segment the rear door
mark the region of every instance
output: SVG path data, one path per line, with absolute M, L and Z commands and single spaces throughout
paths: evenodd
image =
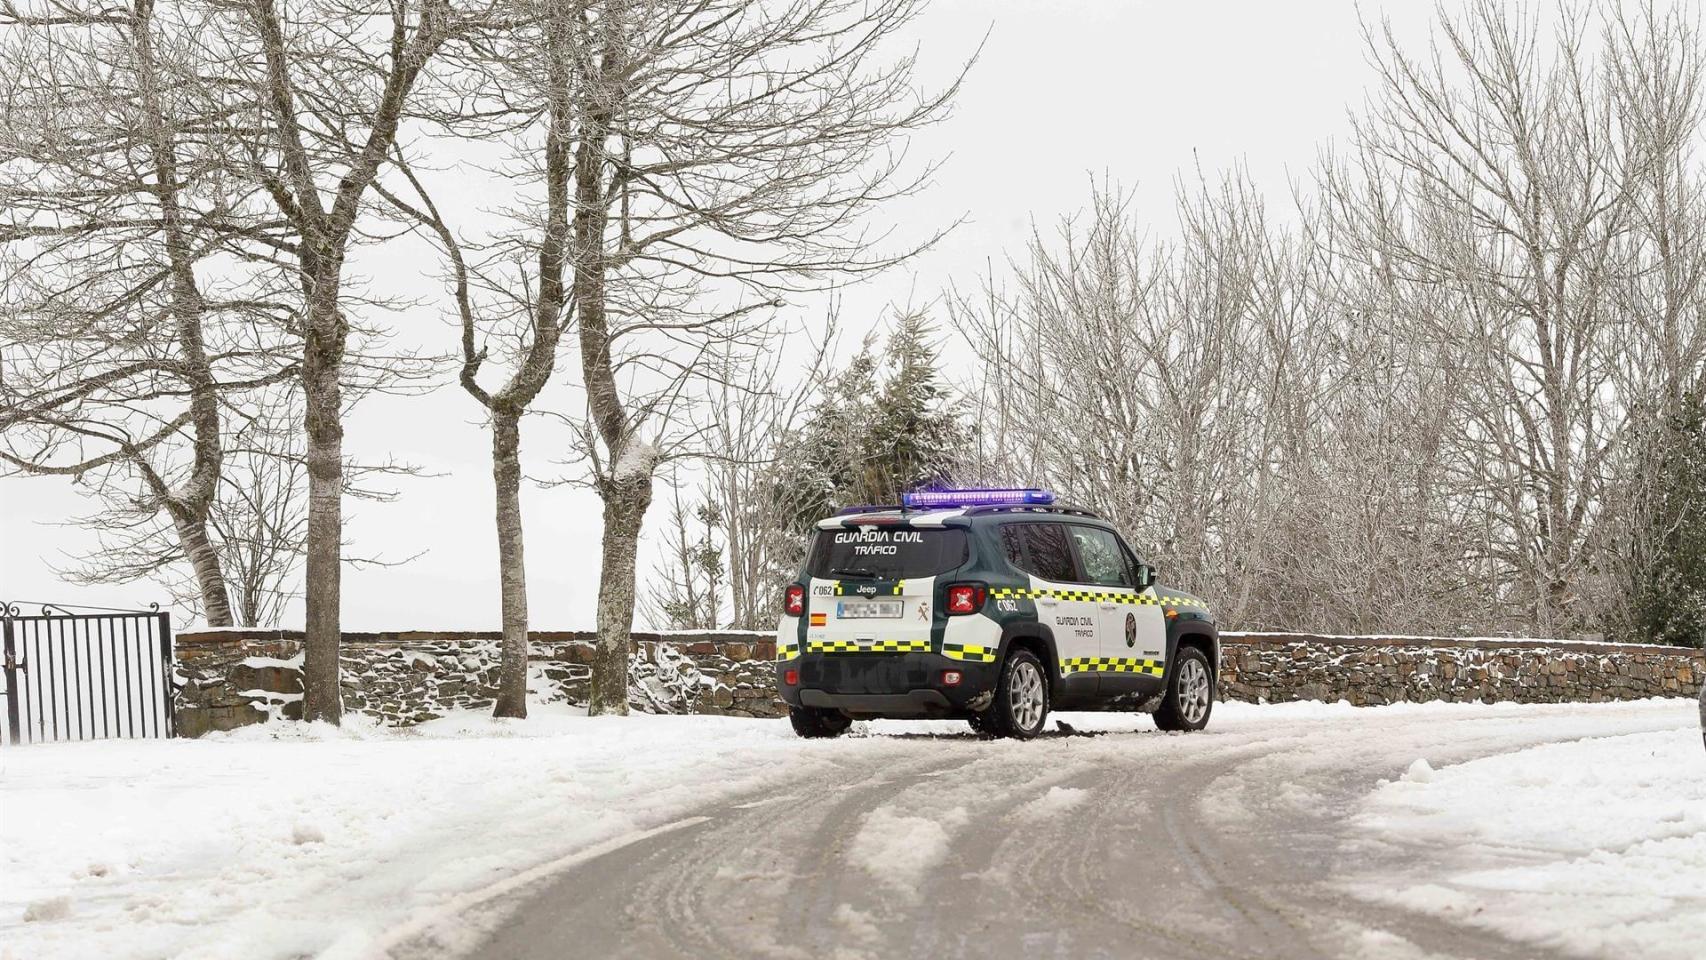
M 851 656 L 931 652 L 934 620 L 934 590 L 937 577 L 963 565 L 967 557 L 967 532 L 960 528 L 919 528 L 896 524 L 819 530 L 807 565 L 811 578 L 805 653 L 843 654 Z

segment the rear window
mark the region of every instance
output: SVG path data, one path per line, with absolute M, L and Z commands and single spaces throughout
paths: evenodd
M 819 530 L 816 534 L 807 567 L 809 576 L 827 579 L 863 579 L 894 580 L 934 576 L 962 565 L 967 560 L 967 538 L 964 529 L 913 529 L 902 527 L 877 527 L 869 529 Z
M 1079 581 L 1065 529 L 1060 523 L 1018 523 L 1004 525 L 1002 529 L 1003 547 L 1009 559 L 1020 569 L 1042 579 L 1059 582 L 1075 582 Z

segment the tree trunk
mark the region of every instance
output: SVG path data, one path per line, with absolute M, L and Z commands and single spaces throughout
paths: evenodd
M 601 567 L 597 613 L 597 642 L 592 670 L 588 714 L 628 714 L 628 681 L 632 623 L 635 605 L 637 549 L 643 518 L 652 498 L 652 478 L 648 463 L 647 469 L 626 473 L 619 472 L 600 485 L 604 504 Z
M 310 306 L 321 316 L 311 316 L 304 351 L 303 383 L 306 397 L 307 469 L 310 477 L 305 571 L 306 613 L 304 644 L 304 720 L 340 723 L 342 711 L 339 667 L 341 591 L 341 547 L 342 441 L 340 372 L 344 338 L 333 289 L 329 301 Z
M 195 457 L 194 470 L 170 509 L 184 554 L 192 566 L 202 601 L 204 616 L 210 628 L 233 625 L 227 587 L 220 562 L 207 537 L 207 516 L 217 495 L 223 464 L 223 433 L 217 392 L 203 337 L 204 302 L 193 270 L 198 256 L 185 226 L 179 191 L 184 186 L 176 156 L 175 132 L 162 106 L 152 33 L 153 0 L 144 0 L 136 5 L 132 34 L 139 61 L 138 83 L 147 117 L 146 129 L 155 173 L 154 193 L 161 212 L 162 231 L 170 278 L 171 304 L 181 356 L 180 365 L 189 386 Z
M 205 515 L 193 515 L 187 511 L 173 511 L 173 519 L 180 546 L 194 573 L 202 600 L 204 617 L 209 627 L 227 627 L 233 625 L 233 616 L 226 584 L 217 554 L 208 539 Z
M 493 712 L 496 717 L 526 718 L 527 712 L 528 616 L 521 507 L 519 494 L 521 473 L 519 462 L 519 411 L 496 410 L 493 414 L 493 471 L 496 493 L 496 519 L 501 589 L 502 645 L 499 691 Z

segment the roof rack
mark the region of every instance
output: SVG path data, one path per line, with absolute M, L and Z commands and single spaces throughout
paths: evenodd
M 884 505 L 852 505 L 840 508 L 833 516 L 839 516 L 890 511 L 898 511 L 905 512 L 905 508 L 900 504 L 888 504 Z
M 1087 508 L 1067 503 L 1057 503 L 1048 505 L 1032 504 L 998 504 L 976 505 L 954 508 L 969 516 L 997 513 L 1037 513 L 1079 516 L 1100 520 L 1106 519 L 1099 514 Z M 847 506 L 839 509 L 833 516 L 838 517 L 853 515 L 885 512 L 918 513 L 927 511 L 910 511 L 901 504 L 869 504 Z
M 1100 520 L 1105 519 L 1091 510 L 1071 504 L 1057 503 L 1049 505 L 1019 504 L 1005 504 L 983 505 L 966 508 L 966 515 L 977 515 L 993 513 L 1041 513 L 1080 516 Z

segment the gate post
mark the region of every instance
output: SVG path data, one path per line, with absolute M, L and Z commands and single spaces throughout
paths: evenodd
M 0 609 L 0 640 L 0 654 L 3 658 L 5 685 L 6 714 L 10 744 L 20 744 L 20 715 L 18 691 L 18 678 L 19 668 L 16 657 L 13 623 L 6 609 Z
M 166 612 L 155 613 L 160 646 L 160 656 L 163 674 L 163 686 L 166 704 L 166 734 L 168 738 L 176 736 L 176 704 L 177 698 L 174 680 L 174 651 L 173 647 L 170 614 Z

